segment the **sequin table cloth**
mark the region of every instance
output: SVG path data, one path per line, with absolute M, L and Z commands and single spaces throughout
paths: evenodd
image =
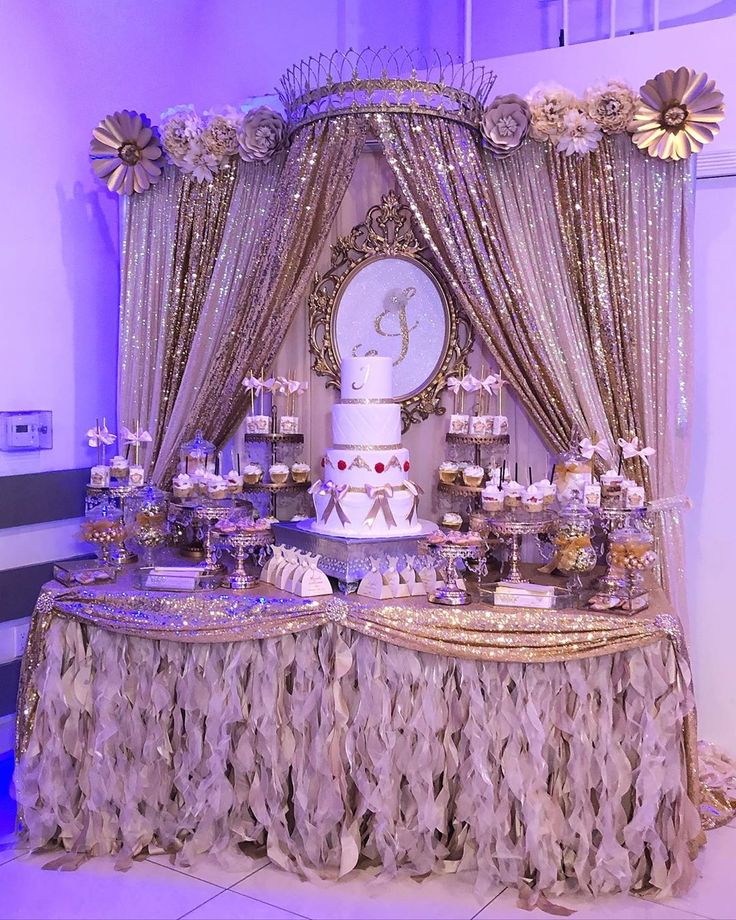
M 366 861 L 391 874 L 476 870 L 478 878 L 551 895 L 578 890 L 595 894 L 623 890 L 670 894 L 686 889 L 694 876 L 692 857 L 702 839 L 690 671 L 677 624 L 661 595 L 645 617 L 602 617 L 577 611 L 546 613 L 485 607 L 440 608 L 416 598 L 387 602 L 337 598 L 303 601 L 274 591 L 266 598 L 145 593 L 123 584 L 84 590 L 47 585 L 37 603 L 24 662 L 18 711 L 16 788 L 25 837 L 32 848 L 59 845 L 78 856 L 116 853 L 121 863 L 144 851 L 171 851 L 185 865 L 203 853 L 225 854 L 245 842 L 261 845 L 276 864 L 304 875 L 337 878 Z

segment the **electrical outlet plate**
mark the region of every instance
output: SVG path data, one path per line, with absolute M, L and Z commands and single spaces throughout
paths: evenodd
M 0 411 L 0 450 L 9 452 L 45 450 L 53 448 L 52 412 L 43 410 L 34 410 L 30 411 Z

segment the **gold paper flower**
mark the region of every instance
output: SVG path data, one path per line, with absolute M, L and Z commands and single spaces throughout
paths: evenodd
M 258 160 L 263 161 L 270 160 L 276 151 L 284 144 L 286 133 L 286 123 L 280 114 L 265 106 L 261 106 L 250 111 L 245 114 L 239 135 L 240 155 L 243 160 L 250 161 Z
M 676 160 L 682 159 L 700 151 L 705 144 L 713 140 L 719 130 L 719 123 L 724 117 L 723 94 L 715 89 L 715 81 L 709 80 L 706 73 L 697 74 L 693 69 L 681 67 L 676 71 L 672 70 L 661 72 L 642 86 L 640 92 L 642 101 L 634 116 L 634 131 L 632 139 L 635 145 L 654 157 Z
M 530 118 L 529 106 L 522 98 L 514 94 L 509 94 L 496 97 L 486 109 L 481 122 L 481 131 L 489 147 L 497 157 L 505 157 L 518 148 L 528 133 Z
M 207 151 L 211 154 L 221 163 L 228 157 L 237 153 L 239 147 L 238 132 L 242 123 L 242 114 L 229 107 L 223 113 L 205 112 L 206 125 L 202 134 L 202 142 Z
M 586 92 L 583 101 L 586 112 L 593 119 L 603 132 L 609 135 L 623 133 L 631 127 L 632 120 L 640 101 L 636 92 L 628 85 L 620 81 L 612 80 L 606 85 L 589 88 Z
M 191 105 L 180 105 L 169 109 L 162 114 L 161 129 L 161 136 L 164 149 L 173 163 L 181 168 L 187 157 L 192 153 L 196 154 L 201 144 L 201 139 L 204 128 L 203 122 Z
M 124 110 L 105 117 L 94 130 L 90 148 L 93 169 L 99 178 L 104 180 L 111 191 L 126 195 L 144 191 L 158 180 L 161 174 L 162 154 L 158 139 L 147 117 L 132 111 Z
M 527 97 L 531 115 L 530 135 L 534 140 L 541 141 L 551 140 L 556 142 L 564 131 L 564 117 L 566 112 L 578 105 L 577 101 L 573 93 L 553 82 L 536 86 Z

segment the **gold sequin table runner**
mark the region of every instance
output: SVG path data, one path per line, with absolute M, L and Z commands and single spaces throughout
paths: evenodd
M 137 591 L 124 581 L 111 586 L 75 590 L 47 584 L 37 603 L 23 669 L 18 711 L 16 788 L 28 841 L 33 848 L 57 844 L 76 854 L 118 853 L 122 861 L 151 849 L 172 851 L 183 864 L 203 853 L 223 854 L 245 841 L 265 846 L 273 862 L 307 876 L 339 877 L 361 862 L 381 865 L 387 873 L 476 870 L 479 878 L 555 895 L 565 891 L 651 890 L 668 894 L 685 889 L 693 878 L 692 853 L 701 839 L 694 714 L 689 667 L 677 622 L 660 593 L 646 614 L 628 618 L 569 611 L 558 613 L 486 607 L 440 608 L 419 598 L 380 602 L 362 598 L 302 600 L 271 589 L 265 597 L 218 594 L 178 595 Z

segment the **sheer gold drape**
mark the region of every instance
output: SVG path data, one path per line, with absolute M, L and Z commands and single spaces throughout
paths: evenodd
M 201 428 L 215 443 L 222 443 L 238 424 L 245 410 L 246 395 L 240 383 L 247 371 L 268 366 L 276 353 L 298 304 L 305 295 L 319 255 L 365 142 L 367 126 L 362 118 L 344 117 L 317 122 L 298 131 L 292 141 L 268 218 L 268 228 L 253 265 L 244 277 L 239 293 L 237 311 L 225 330 L 211 367 L 206 387 L 198 393 L 190 420 L 192 429 Z M 172 451 L 167 461 L 168 472 L 172 471 L 175 458 Z
M 152 432 L 153 442 L 145 460 L 151 466 L 159 451 L 186 365 L 221 243 L 240 169 L 239 163 L 222 170 L 209 184 L 198 183 L 178 170 L 167 169 L 162 181 L 152 188 L 149 195 L 133 196 L 124 213 L 123 244 L 121 271 L 121 311 L 118 410 L 120 422 L 132 426 L 138 419 Z
M 632 429 L 658 453 L 651 473 L 632 462 L 628 471 L 644 481 L 654 505 L 666 506 L 657 525 L 664 583 L 682 610 L 685 595 L 682 527 L 679 510 L 687 470 L 690 312 L 689 218 L 692 196 L 688 167 L 682 163 L 663 163 L 643 157 L 626 138 L 605 138 L 596 153 L 567 159 L 540 145 L 529 143 L 506 161 L 491 160 L 475 134 L 463 126 L 427 116 L 388 114 L 374 119 L 390 163 L 447 276 L 454 279 L 457 293 L 548 443 L 556 450 L 567 446 L 573 421 L 606 437 L 614 455 L 617 438 Z

